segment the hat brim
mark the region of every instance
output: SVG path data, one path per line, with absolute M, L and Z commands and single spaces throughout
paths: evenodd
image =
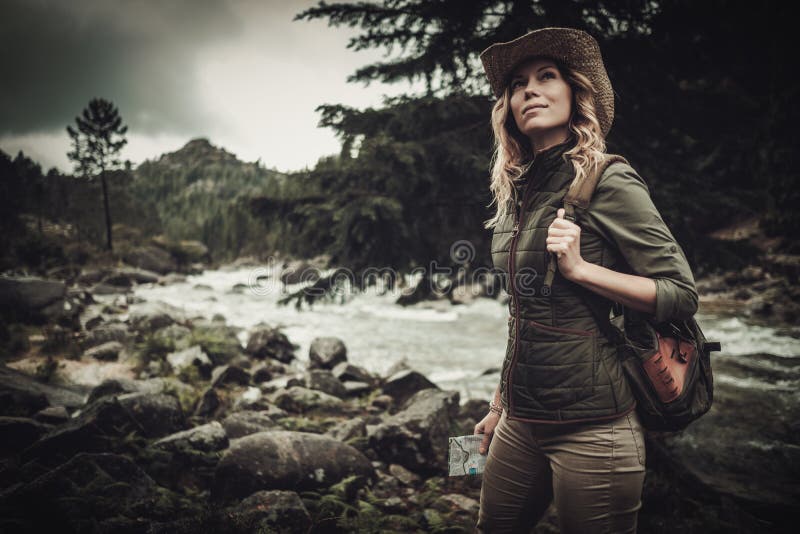
M 584 31 L 570 28 L 543 28 L 528 33 L 512 41 L 492 44 L 479 55 L 490 85 L 495 97 L 500 98 L 507 86 L 513 69 L 522 61 L 532 56 L 545 56 L 559 61 L 568 67 L 585 75 L 590 79 L 595 89 L 594 100 L 598 120 L 604 137 L 610 130 L 614 116 L 614 106 L 613 89 L 604 65 L 598 43 L 593 37 Z

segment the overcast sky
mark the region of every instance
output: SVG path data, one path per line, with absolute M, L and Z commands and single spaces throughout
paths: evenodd
M 409 84 L 347 84 L 344 80 L 358 68 L 382 58 L 383 50 L 354 52 L 345 46 L 356 29 L 327 27 L 327 20 L 291 22 L 294 14 L 319 3 L 315 0 L 173 0 L 153 1 L 115 0 L 0 0 L 0 73 L 0 149 L 14 156 L 21 149 L 45 169 L 55 166 L 66 171 L 73 169 L 66 157 L 70 141 L 65 129 L 94 96 L 113 100 L 129 129 L 123 157 L 137 163 L 183 146 L 189 139 L 202 136 L 249 162 L 260 158 L 265 165 L 284 171 L 313 167 L 319 157 L 338 152 L 340 145 L 330 129 L 316 128 L 320 115 L 313 110 L 317 105 L 340 103 L 360 108 L 380 105 L 383 96 L 410 91 Z

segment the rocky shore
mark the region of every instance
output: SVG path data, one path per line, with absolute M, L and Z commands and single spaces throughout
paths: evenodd
M 344 341 L 321 332 L 304 356 L 279 328 L 263 323 L 246 332 L 227 324 L 224 317 L 187 317 L 179 310 L 153 302 L 129 311 L 136 299 L 129 290 L 137 284 L 170 284 L 184 276 L 124 267 L 74 273 L 68 280 L 5 277 L 0 285 L 4 306 L 13 304 L 16 322 L 4 327 L 12 348 L 0 370 L 0 532 L 473 532 L 477 516 L 481 477 L 447 477 L 447 437 L 470 433 L 486 412 L 486 400 L 461 399 L 458 392 L 442 390 L 423 375 L 400 363 L 380 376 L 350 362 Z M 716 404 L 704 421 L 679 435 L 648 435 L 648 467 L 640 532 L 705 530 L 739 532 L 787 531 L 797 518 L 798 433 L 796 392 L 783 391 L 779 382 L 800 365 L 799 360 L 753 355 L 751 369 L 728 361 L 719 363 L 722 370 L 777 386 L 745 395 L 729 383 L 718 384 Z M 775 281 L 769 272 L 747 274 L 749 287 L 732 275 L 703 282 L 703 302 L 766 298 L 791 330 L 792 308 L 775 306 L 775 301 L 791 273 Z M 552 508 L 534 532 L 559 532 Z M 753 315 L 765 317 L 764 307 L 753 306 Z

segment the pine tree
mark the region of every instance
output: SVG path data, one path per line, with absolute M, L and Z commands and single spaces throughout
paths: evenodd
M 112 250 L 112 226 L 106 177 L 106 171 L 119 168 L 121 163 L 118 157 L 121 150 L 127 142 L 125 135 L 128 128 L 124 125 L 116 107 L 109 101 L 95 97 L 82 112 L 82 117 L 75 117 L 77 129 L 67 125 L 67 131 L 72 141 L 72 150 L 67 154 L 69 159 L 75 163 L 75 172 L 87 178 L 99 175 L 102 185 L 106 230 L 106 244 L 108 250 Z

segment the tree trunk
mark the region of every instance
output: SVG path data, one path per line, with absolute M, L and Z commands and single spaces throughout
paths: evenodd
M 103 193 L 107 240 L 107 248 L 110 252 L 112 249 L 112 227 L 109 204 L 108 189 L 104 169 L 102 169 L 100 174 Z

